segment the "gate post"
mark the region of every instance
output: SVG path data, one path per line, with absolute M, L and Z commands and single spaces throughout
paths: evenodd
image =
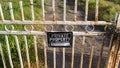
M 109 43 L 113 43 L 111 45 L 113 46 L 110 47 L 108 59 L 107 61 L 106 68 L 118 68 L 120 60 L 120 13 L 117 13 L 115 23 L 116 21 L 116 29 L 114 34 L 112 35 L 114 35 L 112 40 L 113 41 Z

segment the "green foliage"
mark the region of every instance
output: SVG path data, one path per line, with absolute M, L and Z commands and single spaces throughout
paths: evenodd
M 11 19 L 10 16 L 9 7 L 9 3 L 7 2 L 12 2 L 14 15 L 15 19 L 20 20 L 21 19 L 21 15 L 19 5 L 19 0 L 0 0 L 0 2 L 2 5 L 4 15 L 5 19 Z M 28 0 L 23 0 L 23 4 L 24 14 L 26 20 L 30 20 L 31 18 L 31 14 L 30 1 Z M 42 15 L 41 8 L 41 0 L 34 0 L 34 5 L 35 15 L 35 19 L 39 20 L 40 18 L 41 20 L 41 13 Z
M 120 0 L 107 0 L 118 4 L 120 4 Z
M 114 20 L 116 12 L 119 12 L 120 10 L 120 5 L 115 3 L 115 1 L 111 0 L 107 1 L 103 0 L 99 0 L 99 20 L 111 21 Z M 95 12 L 96 0 L 89 0 L 89 9 L 88 14 L 89 12 L 89 18 L 91 19 L 95 19 Z M 85 1 L 80 1 L 83 2 L 79 5 L 81 6 L 85 6 Z M 85 8 L 83 7 L 82 8 L 85 12 Z M 116 1 L 117 1 L 118 0 L 116 0 Z
M 115 17 L 116 12 L 119 12 L 120 11 L 120 7 L 119 9 L 120 5 L 118 4 L 116 4 L 112 2 L 106 1 L 104 1 L 103 6 L 101 6 L 99 10 L 100 10 L 99 13 L 100 17 L 99 15 L 100 19 L 100 20 L 113 21 Z M 107 4 L 106 5 L 106 3 L 107 3 Z
M 96 4 L 96 0 L 89 0 L 89 9 L 93 9 L 94 8 L 95 9 Z M 104 0 L 99 0 L 99 7 L 102 7 L 103 5 Z
M 58 8 L 62 10 L 61 13 L 63 12 L 64 6 L 63 2 L 59 2 L 57 6 Z M 70 8 L 67 4 L 66 8 L 66 12 L 69 12 Z
M 12 2 L 14 15 L 15 20 L 21 20 L 21 14 L 19 6 L 19 0 L 0 0 L 0 4 L 2 5 L 2 9 L 3 11 L 4 17 L 6 20 L 10 20 L 11 18 L 10 19 L 10 14 L 9 5 L 8 7 L 9 3 L 7 2 Z M 13 59 L 15 64 L 17 63 L 18 65 L 19 59 L 17 49 L 14 35 L 8 35 L 10 47 L 11 52 L 12 56 L 12 61 Z M 37 20 L 41 20 L 42 14 L 41 4 L 41 0 L 34 0 L 34 9 L 35 19 Z M 31 20 L 31 13 L 30 0 L 23 0 L 23 5 L 25 20 Z M 2 46 L 5 56 L 6 61 L 9 61 L 8 56 L 8 54 L 6 44 L 5 35 L 0 35 L 0 42 L 2 45 Z M 26 56 L 25 53 L 25 44 L 24 37 L 25 36 L 21 35 L 16 36 L 18 37 L 20 47 L 22 55 L 22 57 Z M 29 35 L 27 35 L 28 46 L 30 49 L 32 45 L 33 46 L 34 41 L 33 36 Z M 14 25 L 14 30 L 23 31 L 24 29 L 24 25 Z M 5 25 L 0 24 L 0 30 L 2 30 L 0 31 L 5 30 Z M 30 59 L 35 60 L 35 56 L 33 55 L 35 55 L 33 52 L 30 58 Z M 42 26 L 40 25 L 35 25 L 38 26 L 34 28 L 36 29 L 40 29 L 38 28 L 39 26 L 41 30 L 42 28 Z M 7 25 L 7 28 L 11 29 L 11 26 L 9 25 Z M 2 67 L 2 61 L 0 60 L 1 61 L 0 64 L 0 68 Z M 10 66 L 9 63 L 10 62 L 7 62 L 8 66 L 7 64 L 8 68 Z M 34 50 L 33 48 L 32 51 Z M 46 3 L 46 0 L 45 1 Z

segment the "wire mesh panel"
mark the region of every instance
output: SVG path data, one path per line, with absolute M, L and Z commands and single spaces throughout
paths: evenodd
M 0 67 L 9 68 L 9 67 L 14 68 L 20 67 L 21 68 L 104 68 L 107 62 L 106 63 L 107 60 L 110 48 L 112 45 L 113 34 L 109 31 L 107 31 L 108 27 L 113 25 L 113 23 L 104 21 L 98 21 L 98 16 L 99 0 L 96 0 L 95 13 L 95 20 L 93 21 L 88 21 L 89 1 L 90 0 L 85 0 L 85 11 L 84 20 L 79 20 L 78 17 L 78 0 L 74 0 L 73 3 L 74 3 L 73 8 L 73 20 L 67 20 L 67 6 L 68 2 L 67 0 L 63 0 L 62 3 L 62 12 L 63 10 L 62 21 L 57 19 L 57 14 L 56 5 L 58 2 L 56 4 L 56 0 L 50 0 L 52 11 L 51 10 L 52 16 L 52 20 L 46 20 L 47 16 L 50 16 L 47 13 L 46 9 L 45 0 L 40 0 L 40 7 L 37 6 L 37 8 L 41 8 L 41 15 L 38 16 L 42 18 L 41 20 L 36 20 L 35 17 L 35 9 L 36 5 L 33 4 L 38 2 L 32 0 L 28 1 L 30 2 L 29 6 L 30 10 L 26 9 L 23 1 L 19 1 L 19 8 L 21 16 L 19 16 L 21 20 L 15 20 L 14 9 L 13 3 L 11 2 L 6 3 L 8 4 L 10 19 L 12 20 L 5 20 L 2 6 L 0 3 L 0 15 L 1 19 L 0 21 L 0 25 L 3 29 L 0 29 L 0 45 L 1 63 Z M 53 32 L 51 33 L 60 32 L 66 33 L 69 32 L 73 33 L 72 41 L 72 46 L 70 47 L 49 47 L 48 45 L 47 32 Z M 26 20 L 25 13 L 25 11 L 30 12 L 30 13 L 27 18 L 31 17 L 31 20 Z M 118 60 L 116 62 L 118 63 L 113 67 L 118 67 L 119 60 L 119 56 L 116 56 Z M 103 26 L 99 28 L 102 30 L 95 29 L 99 27 L 97 26 Z M 119 52 L 119 48 L 116 49 L 118 49 L 116 53 L 117 55 Z M 55 36 L 58 37 L 60 36 Z M 105 67 L 108 68 L 110 67 Z

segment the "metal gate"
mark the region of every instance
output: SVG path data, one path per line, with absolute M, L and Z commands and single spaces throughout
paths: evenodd
M 3 65 L 4 68 L 8 67 L 15 68 L 16 64 L 14 64 L 14 60 L 11 58 L 13 58 L 11 54 L 11 49 L 9 36 L 11 35 L 13 39 L 15 42 L 16 49 L 18 53 L 19 62 L 18 67 L 23 68 L 48 68 L 118 68 L 120 59 L 120 55 L 119 44 L 120 44 L 119 39 L 119 29 L 118 29 L 120 25 L 120 16 L 119 12 L 114 23 L 110 22 L 102 21 L 98 21 L 98 6 L 99 0 L 96 0 L 95 15 L 95 21 L 88 21 L 88 8 L 89 0 L 86 0 L 85 11 L 85 16 L 84 21 L 78 21 L 77 18 L 77 6 L 78 8 L 77 2 L 79 0 L 75 0 L 74 11 L 74 20 L 72 21 L 67 21 L 66 18 L 66 0 L 63 1 L 63 6 L 64 4 L 63 11 L 63 21 L 57 21 L 56 16 L 55 4 L 55 0 L 52 0 L 53 16 L 53 20 L 51 21 L 47 21 L 45 18 L 45 9 L 44 0 L 41 0 L 42 12 L 42 20 L 35 20 L 34 13 L 34 11 L 33 0 L 30 0 L 30 4 L 31 10 L 32 19 L 30 20 L 25 20 L 23 8 L 23 3 L 21 0 L 19 3 L 21 14 L 21 20 L 15 20 L 14 15 L 14 11 L 12 6 L 12 2 L 8 2 L 9 6 L 11 20 L 5 20 L 4 17 L 1 4 L 0 5 L 0 18 L 1 16 L 0 24 L 3 25 L 5 30 L 0 30 L 1 38 L 2 36 L 6 37 L 4 39 L 5 44 L 2 43 L 3 38 L 0 42 L 0 52 Z M 73 42 L 72 47 L 67 47 L 69 48 L 63 47 L 59 47 L 61 48 L 55 47 L 48 47 L 47 42 L 48 44 L 47 39 L 46 32 L 58 32 L 55 27 L 57 26 L 62 26 L 58 29 L 63 29 L 64 32 L 73 32 Z M 20 36 L 22 35 L 25 47 L 25 53 L 26 57 L 23 58 L 23 56 L 21 52 L 21 48 L 19 47 L 23 46 L 19 41 L 18 36 Z M 36 65 L 34 66 L 32 66 L 32 65 L 29 54 L 31 54 L 28 52 L 32 50 L 34 50 L 35 54 L 35 60 Z M 5 45 L 6 47 L 8 58 L 10 60 L 6 61 L 6 60 L 3 48 Z M 15 30 L 15 25 L 21 25 L 25 28 L 22 30 Z M 44 29 L 40 31 L 40 30 L 33 29 L 37 26 L 35 25 L 42 25 L 42 26 Z M 105 26 L 101 28 L 103 29 L 103 31 L 97 31 L 96 29 L 97 25 Z M 29 42 L 28 36 L 34 37 L 33 38 L 33 43 L 28 44 Z M 115 29 L 108 31 L 107 28 L 112 26 L 116 28 Z M 38 52 L 41 52 L 44 56 L 42 59 L 42 60 L 40 59 L 39 55 L 40 53 Z M 33 45 L 34 49 L 30 49 L 29 46 L 30 44 Z M 78 26 L 81 27 L 81 31 L 74 27 Z M 26 58 L 27 66 L 25 66 L 24 58 Z M 42 42 L 44 42 L 40 44 L 45 46 L 40 46 L 41 45 L 37 43 Z M 74 31 L 77 29 L 79 31 Z M 108 44 L 110 46 L 107 46 L 107 42 Z M 40 51 L 39 47 L 42 49 Z M 42 63 L 40 63 L 40 61 L 44 62 Z M 43 41 L 41 40 L 42 38 L 43 40 Z M 43 61 L 42 61 L 43 59 L 45 60 Z

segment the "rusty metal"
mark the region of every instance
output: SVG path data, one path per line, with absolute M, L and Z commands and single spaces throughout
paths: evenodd
M 75 4 L 74 11 L 74 21 L 77 21 L 77 6 L 78 0 L 75 0 Z
M 104 21 L 98 21 L 96 24 L 95 21 L 56 21 L 56 24 L 59 25 L 69 25 L 67 24 L 72 25 L 92 25 L 90 24 L 95 25 L 113 25 L 113 23 Z M 22 21 L 18 20 L 14 20 L 14 22 L 13 22 L 10 20 L 3 20 L 5 21 L 0 21 L 0 24 L 28 24 L 26 25 L 31 24 L 31 25 L 34 24 L 38 24 L 49 25 L 53 25 L 53 21 L 41 21 L 37 20 L 39 21 L 35 20 L 37 21 L 26 20 Z
M 82 42 L 82 46 L 81 55 L 80 60 L 81 58 L 80 63 L 80 68 L 83 68 L 83 64 L 84 54 L 85 42 L 85 36 L 83 36 Z
M 99 8 L 98 3 L 99 5 L 99 0 L 96 0 L 96 4 L 95 11 L 95 20 L 97 23 L 98 19 L 98 12 Z
M 42 20 L 35 20 L 34 11 L 34 5 L 33 0 L 30 0 L 31 14 L 31 20 L 25 20 L 23 9 L 23 4 L 21 0 L 19 3 L 21 15 L 21 20 L 15 20 L 13 11 L 12 2 L 9 2 L 10 15 L 11 19 L 12 20 L 4 20 L 4 16 L 1 4 L 0 5 L 0 15 L 1 19 L 0 21 L 0 25 L 4 24 L 5 25 L 5 29 L 4 31 L 0 30 L 0 35 L 3 34 L 5 35 L 6 42 L 8 54 L 10 56 L 8 56 L 11 68 L 15 67 L 14 66 L 13 64 L 11 55 L 9 42 L 8 35 L 12 35 L 14 36 L 19 58 L 21 67 L 22 68 L 24 67 L 23 60 L 21 53 L 18 37 L 18 35 L 24 35 L 25 46 L 26 50 L 26 55 L 27 59 L 28 67 L 29 68 L 31 67 L 30 63 L 30 59 L 28 46 L 27 35 L 31 35 L 35 38 L 34 39 L 35 55 L 37 68 L 39 68 L 40 67 L 38 53 L 37 39 L 37 35 L 42 35 L 43 37 L 43 41 L 44 47 L 43 45 L 44 51 L 44 67 L 47 68 L 48 68 L 48 66 L 47 61 L 48 63 L 47 56 L 47 48 L 46 35 L 46 31 L 48 31 L 45 26 L 45 31 L 35 31 L 33 25 L 38 24 L 47 25 L 51 26 L 51 30 L 49 31 L 53 31 L 54 27 L 53 25 L 55 24 L 58 25 L 63 25 L 65 26 L 65 30 L 68 31 L 67 26 L 70 25 L 74 28 L 73 29 L 69 31 L 72 31 L 74 36 L 73 39 L 72 53 L 71 62 L 71 68 L 72 68 L 76 67 L 74 66 L 75 62 L 74 64 L 75 46 L 75 37 L 77 36 L 81 36 L 83 37 L 82 44 L 81 57 L 80 64 L 80 68 L 83 68 L 84 56 L 84 51 L 86 38 L 84 37 L 89 36 L 96 36 L 100 35 L 103 36 L 111 33 L 106 31 L 108 30 L 103 31 L 105 32 L 94 31 L 95 27 L 93 26 L 98 25 L 107 25 L 106 29 L 109 25 L 114 26 L 114 25 L 116 26 L 116 30 L 114 31 L 118 31 L 119 34 L 120 24 L 120 13 L 117 14 L 115 22 L 116 22 L 115 24 L 111 22 L 102 21 L 98 21 L 99 9 L 99 0 L 96 0 L 95 13 L 95 21 L 89 21 L 87 20 L 88 18 L 89 0 L 86 0 L 85 5 L 85 16 L 84 21 L 79 21 L 77 20 L 77 16 L 78 0 L 75 0 L 74 3 L 74 20 L 72 21 L 67 21 L 66 18 L 67 12 L 66 14 L 67 4 L 67 0 L 63 0 L 63 21 L 57 21 L 56 18 L 56 11 L 55 6 L 56 8 L 55 1 L 57 0 L 52 0 L 53 19 L 52 21 L 46 21 L 45 18 L 45 5 L 44 0 L 41 0 L 42 12 Z M 119 64 L 120 60 L 120 53 L 119 46 L 120 42 L 119 36 L 117 37 L 115 37 L 116 33 L 112 33 L 111 37 L 110 46 L 109 56 L 106 64 L 106 68 L 117 68 Z M 86 28 L 89 27 L 89 25 L 92 25 L 93 27 L 92 31 L 88 31 L 87 28 L 86 31 L 74 31 L 75 25 L 87 25 Z M 101 49 L 99 55 L 97 66 L 97 68 L 100 68 L 101 60 L 104 46 L 105 40 L 105 36 L 103 39 L 103 44 L 102 42 Z M 92 67 L 92 63 L 94 52 L 94 43 L 91 47 L 89 62 L 89 63 L 88 67 L 90 68 Z M 56 48 L 53 48 L 53 68 L 56 68 L 57 66 L 56 52 L 57 52 Z M 20 31 L 14 30 L 14 25 L 16 25 L 16 24 L 20 25 L 21 24 L 25 25 L 24 28 L 26 30 Z M 2 58 L 4 68 L 6 68 L 6 64 L 4 54 L 2 50 L 2 47 L 0 43 L 0 51 Z M 65 49 L 67 48 L 63 48 L 63 52 L 62 57 L 63 55 L 62 62 L 62 68 L 65 68 L 65 56 L 66 52 Z M 26 25 L 31 25 L 31 28 L 33 29 L 27 29 Z M 7 26 L 7 24 L 11 25 L 12 29 L 8 29 Z
M 103 51 L 104 46 L 106 37 L 104 35 L 102 43 L 100 50 L 98 61 L 97 66 L 97 68 L 100 68 L 101 61 L 102 57 Z
M 90 56 L 89 60 L 89 64 L 88 68 L 91 68 L 92 64 L 93 56 L 95 43 L 95 37 L 93 37 L 93 39 L 94 43 L 91 45 Z
M 86 0 L 85 9 L 85 21 L 87 21 L 88 17 L 88 10 L 89 0 Z
M 72 56 L 71 61 L 72 59 L 71 64 L 71 68 L 74 68 L 74 53 L 75 41 L 75 37 L 74 35 L 73 40 L 72 51 Z
M 119 67 L 120 59 L 120 47 L 119 50 L 117 54 L 117 56 L 115 64 L 115 68 L 118 68 Z
M 118 35 L 117 39 L 116 43 L 117 42 L 115 50 L 115 53 L 113 59 L 113 63 L 112 68 L 115 68 L 116 63 L 117 59 L 117 55 L 119 51 L 120 45 L 120 35 Z
M 116 34 L 118 35 L 115 34 L 112 42 L 113 42 L 111 48 L 109 52 L 108 60 L 106 64 L 106 68 L 114 68 L 116 63 L 117 56 L 119 49 L 119 41 L 120 35 Z
M 35 52 L 36 62 L 37 68 L 39 68 L 39 62 L 38 56 L 38 52 L 37 48 L 38 50 L 37 45 L 37 39 L 35 35 L 33 36 L 34 38 L 34 44 Z
M 120 13 L 117 13 L 116 18 L 116 27 L 117 29 L 120 28 Z
M 55 11 L 56 13 L 55 6 L 55 0 L 52 0 L 52 4 L 53 10 L 53 23 L 57 23 L 55 22 L 56 20 L 56 16 Z
M 44 45 L 44 58 L 45 66 L 44 64 L 45 68 L 48 68 L 47 61 L 47 46 L 46 42 L 47 44 L 46 40 L 46 36 L 42 37 L 45 39 L 43 39 Z
M 91 68 L 93 56 L 94 46 L 91 47 L 90 55 L 89 64 L 89 68 Z

